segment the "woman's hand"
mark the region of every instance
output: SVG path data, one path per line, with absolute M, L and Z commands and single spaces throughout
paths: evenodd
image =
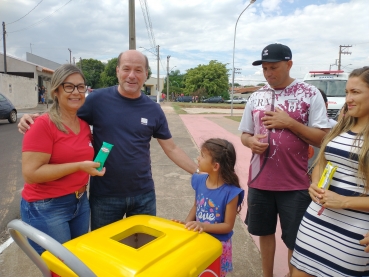
M 81 170 L 87 173 L 92 176 L 102 176 L 104 175 L 106 170 L 105 167 L 100 171 L 97 170 L 97 169 L 100 165 L 100 163 L 91 161 L 85 161 L 80 163 L 80 170 Z
M 318 183 L 313 182 L 310 186 L 308 192 L 309 190 L 309 194 L 312 200 L 318 204 L 320 204 L 320 200 L 321 200 L 325 191 L 325 190 L 318 187 L 317 184 Z
M 185 226 L 186 228 L 186 229 L 195 231 L 201 233 L 204 231 L 204 227 L 205 227 L 203 223 L 196 221 L 189 221 L 191 222 L 187 222 Z
M 346 197 L 338 194 L 334 192 L 327 190 L 325 190 L 323 194 L 321 200 L 320 198 L 319 202 L 323 207 L 327 208 L 340 209 L 344 209 L 345 207 L 345 203 Z
M 364 250 L 364 251 L 368 253 L 369 251 L 369 231 L 368 233 L 364 235 L 364 239 L 363 239 L 358 242 L 362 245 L 366 246 Z

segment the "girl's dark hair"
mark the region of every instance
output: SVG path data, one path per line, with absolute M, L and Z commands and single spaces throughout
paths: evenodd
M 239 179 L 235 172 L 236 157 L 236 153 L 233 144 L 224 139 L 217 138 L 209 139 L 203 143 L 202 148 L 207 150 L 210 154 L 212 158 L 213 162 L 219 163 L 220 167 L 220 174 L 225 183 L 229 185 L 233 185 L 240 188 Z

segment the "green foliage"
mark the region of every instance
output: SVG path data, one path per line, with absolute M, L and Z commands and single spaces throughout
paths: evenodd
M 256 85 L 258 86 L 265 86 L 265 83 L 260 83 L 258 84 Z
M 148 75 L 147 79 L 149 79 L 150 78 L 152 74 L 151 68 L 149 65 L 148 71 Z
M 212 96 L 225 95 L 225 93 L 228 93 L 228 73 L 229 69 L 225 68 L 227 64 L 223 64 L 215 60 L 211 60 L 208 65 L 200 65 L 195 68 L 189 69 L 185 77 L 185 93 L 189 95 L 194 95 L 205 96 L 209 97 Z
M 112 58 L 114 59 L 109 60 L 105 67 L 104 71 L 101 74 L 101 82 L 103 87 L 106 87 L 113 86 L 118 84 L 118 80 L 116 74 L 117 58 Z
M 101 86 L 100 74 L 103 72 L 105 67 L 103 63 L 101 61 L 93 59 L 83 59 L 76 63 L 77 67 L 81 68 L 84 75 L 86 79 L 86 85 L 90 86 L 92 88 L 100 88 Z
M 181 74 L 179 69 L 174 71 L 171 71 L 169 74 L 169 91 L 170 95 L 179 94 L 183 93 L 184 92 L 184 88 L 183 88 L 185 84 L 184 83 L 185 74 Z M 167 78 L 165 78 L 164 87 L 163 91 L 166 93 L 167 89 Z

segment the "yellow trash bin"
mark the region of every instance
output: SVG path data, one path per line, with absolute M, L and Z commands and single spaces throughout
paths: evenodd
M 68 249 L 93 271 L 97 276 L 151 277 L 193 277 L 198 276 L 211 265 L 214 261 L 218 260 L 222 252 L 222 243 L 210 235 L 186 230 L 183 225 L 169 220 L 153 216 L 143 215 L 138 215 L 124 219 L 101 228 L 62 244 Z M 42 254 L 42 257 L 52 272 L 63 277 L 78 276 L 60 260 L 47 251 Z M 215 274 L 211 276 L 219 276 Z

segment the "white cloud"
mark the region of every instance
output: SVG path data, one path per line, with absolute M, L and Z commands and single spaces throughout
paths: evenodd
M 261 77 L 259 68 L 251 65 L 253 61 L 260 58 L 260 53 L 266 45 L 276 42 L 287 44 L 292 49 L 294 64 L 291 75 L 300 79 L 309 70 L 327 69 L 338 57 L 339 45 L 353 45 L 350 49 L 351 55 L 342 55 L 342 65 L 353 64 L 346 69 L 369 65 L 369 41 L 367 34 L 369 19 L 367 15 L 367 0 L 339 0 L 333 1 L 325 0 L 298 1 L 288 0 L 258 0 L 241 15 L 237 25 L 235 53 L 235 67 L 242 68 L 242 76 Z M 91 1 L 85 0 L 73 1 L 61 8 L 68 0 L 59 1 L 50 0 L 43 2 L 33 11 L 23 19 L 13 24 L 7 25 L 7 53 L 24 59 L 26 51 L 30 52 L 30 42 L 34 54 L 62 63 L 70 59 L 68 48 L 72 49 L 72 57 L 92 58 L 107 61 L 128 48 L 128 1 L 111 0 L 107 1 Z M 166 75 L 166 57 L 171 54 L 170 67 L 174 66 L 183 73 L 188 69 L 215 60 L 227 64 L 231 69 L 235 22 L 249 1 L 235 0 L 193 0 L 181 1 L 157 0 L 147 2 L 156 43 L 160 46 L 161 65 L 160 74 Z M 1 0 L 0 20 L 9 23 L 23 16 L 37 4 L 40 0 Z M 136 1 L 136 46 L 151 47 L 140 5 L 140 1 Z M 144 52 L 148 57 L 154 74 L 156 74 L 156 57 L 145 50 Z M 30 28 L 25 31 L 13 32 L 25 28 Z M 57 9 L 55 13 L 43 19 Z M 37 25 L 31 25 L 41 20 Z

